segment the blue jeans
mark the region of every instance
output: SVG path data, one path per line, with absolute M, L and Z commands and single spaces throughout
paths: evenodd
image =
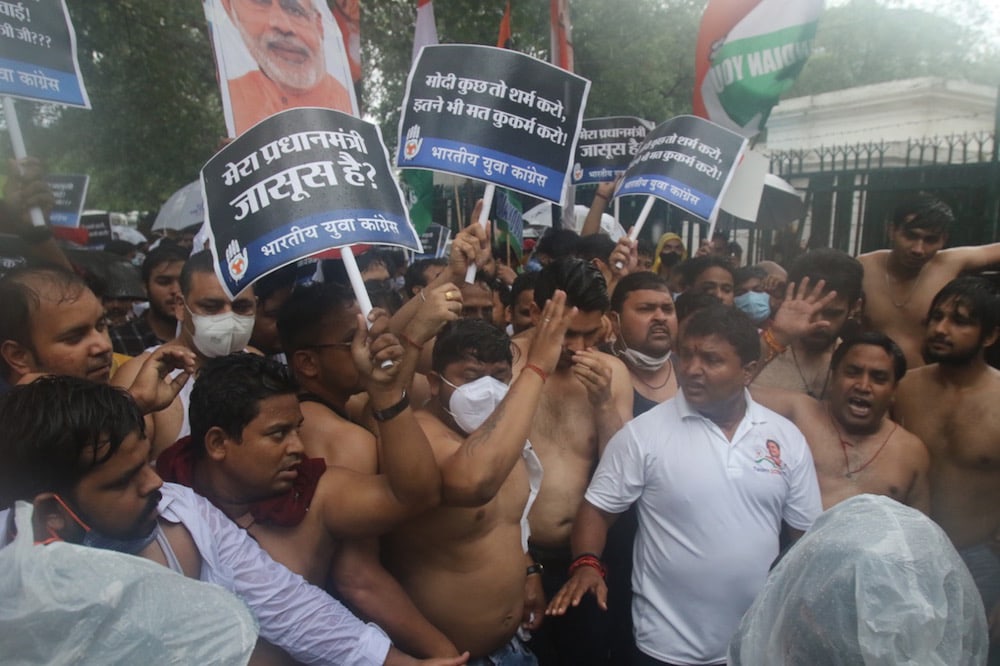
M 520 639 L 515 635 L 509 642 L 489 655 L 469 660 L 468 666 L 537 666 L 537 660 Z

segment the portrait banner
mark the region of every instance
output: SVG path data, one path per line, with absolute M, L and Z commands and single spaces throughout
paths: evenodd
M 0 5 L 0 95 L 86 108 L 91 107 L 78 64 L 75 33 L 64 0 L 1 0 Z
M 401 192 L 391 170 L 388 155 L 377 126 L 340 112 L 317 108 L 288 110 L 265 119 L 221 150 L 200 171 L 210 245 L 216 261 L 216 272 L 231 298 L 262 275 L 324 250 L 360 243 L 391 245 L 421 252 L 420 242 L 407 216 Z
M 423 47 L 409 74 L 400 125 L 397 165 L 402 168 L 423 168 L 469 177 L 558 203 L 567 184 L 590 81 L 516 51 L 473 45 L 439 45 Z
M 84 206 L 89 180 L 89 176 L 82 174 L 51 174 L 44 177 L 54 197 L 54 205 L 49 216 L 50 223 L 54 226 L 71 227 L 76 227 L 80 226 L 81 214 Z
M 341 30 L 325 0 L 275 0 L 265 3 L 255 0 L 202 0 L 212 39 L 227 130 L 230 137 L 236 137 L 268 116 L 292 108 L 321 107 L 359 115 L 350 62 Z
M 651 122 L 636 117 L 617 116 L 589 119 L 585 119 L 577 143 L 575 159 L 572 172 L 572 184 L 598 183 L 611 181 L 623 173 L 637 152 L 646 135 L 654 127 Z
M 628 195 L 651 195 L 676 206 L 704 220 L 714 219 L 724 192 L 748 142 L 744 137 L 709 121 L 694 116 L 682 115 L 666 121 L 651 131 L 628 167 L 613 197 Z

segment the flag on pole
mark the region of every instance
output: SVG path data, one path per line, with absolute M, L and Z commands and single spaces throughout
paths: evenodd
M 423 234 L 433 221 L 432 213 L 434 196 L 433 183 L 433 172 L 419 169 L 402 169 L 402 175 L 407 191 L 410 218 L 418 234 Z M 439 44 L 434 15 L 432 0 L 418 0 L 412 56 L 414 61 L 423 46 Z
M 439 43 L 437 33 L 432 0 L 418 0 L 414 39 L 411 61 L 415 59 L 422 47 L 428 45 L 435 45 Z
M 522 256 L 523 240 L 523 229 L 522 204 L 518 194 L 502 188 L 496 188 L 496 221 L 502 232 L 500 236 L 501 242 L 500 246 L 509 245 L 519 258 Z
M 694 113 L 750 138 L 762 131 L 772 109 L 781 95 L 793 84 L 811 53 L 819 18 L 823 10 L 823 0 L 709 0 L 702 19 L 696 50 L 696 77 L 693 102 Z
M 569 0 L 550 0 L 550 29 L 551 63 L 570 72 L 574 72 L 574 60 L 572 40 L 572 34 L 569 10 Z
M 512 39 L 511 24 L 510 20 L 511 16 L 511 12 L 510 1 L 508 0 L 506 4 L 505 11 L 500 26 L 497 43 L 497 48 L 513 49 Z
M 574 72 L 574 58 L 572 40 L 572 33 L 569 10 L 569 0 L 550 0 L 550 39 L 551 63 L 570 72 Z M 575 228 L 575 187 L 569 184 L 563 197 L 561 219 L 552 225 L 556 228 Z

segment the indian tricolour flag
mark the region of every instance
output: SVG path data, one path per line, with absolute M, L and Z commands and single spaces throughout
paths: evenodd
M 693 104 L 695 114 L 749 137 L 753 137 L 763 129 L 770 113 L 782 93 L 792 85 L 811 53 L 819 18 L 823 9 L 823 0 L 710 0 L 702 19 L 696 52 L 696 79 Z

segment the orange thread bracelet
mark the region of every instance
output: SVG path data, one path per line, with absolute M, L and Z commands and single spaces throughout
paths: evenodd
M 543 383 L 547 380 L 548 374 L 535 364 L 530 363 L 526 363 L 525 368 L 526 370 L 530 370 L 534 372 L 542 379 Z

